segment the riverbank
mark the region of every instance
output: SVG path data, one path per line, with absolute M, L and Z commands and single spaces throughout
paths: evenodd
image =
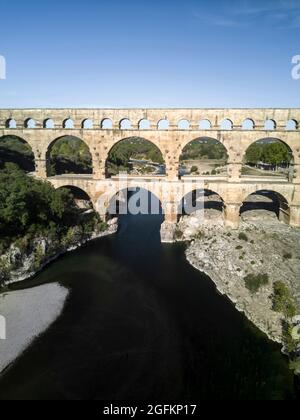
M 62 311 L 68 295 L 68 290 L 57 284 L 47 284 L 30 289 L 19 291 L 14 291 L 0 294 L 0 312 L 6 321 L 6 339 L 0 341 L 0 373 L 9 367 L 26 349 L 26 348 L 58 318 Z
M 296 305 L 297 313 L 300 314 L 300 231 L 281 223 L 267 212 L 262 213 L 248 212 L 248 216 L 242 220 L 240 228 L 236 231 L 226 229 L 218 211 L 214 210 L 205 211 L 205 224 L 203 225 L 203 213 L 199 212 L 192 216 L 183 217 L 177 227 L 177 235 L 181 240 L 190 241 L 186 254 L 187 259 L 193 267 L 207 274 L 214 282 L 219 292 L 229 298 L 239 310 L 273 341 L 280 343 L 284 342 L 282 325 L 285 320 L 283 313 L 273 311 L 273 284 L 278 281 L 283 282 L 291 292 Z M 269 279 L 268 283 L 261 286 L 255 294 L 246 287 L 245 278 L 250 275 L 268 275 Z
M 95 229 L 90 235 L 83 235 L 82 231 L 74 229 L 71 236 L 62 241 L 56 240 L 52 238 L 38 237 L 32 242 L 29 249 L 25 250 L 14 242 L 7 251 L 0 256 L 0 294 L 2 288 L 10 284 L 22 281 L 31 278 L 44 269 L 47 265 L 66 253 L 74 250 L 92 240 L 116 233 L 118 228 L 118 223 L 117 219 L 111 219 L 107 224 L 104 230 Z
M 57 284 L 47 284 L 35 288 L 17 291 L 13 291 L 5 292 L 0 290 L 0 315 L 6 320 L 6 340 L 0 340 L 0 373 L 6 369 L 25 351 L 27 347 L 59 317 L 62 311 L 68 295 L 68 290 Z M 103 231 L 95 231 L 88 237 L 77 238 L 77 244 L 73 239 L 72 243 L 57 243 L 45 238 L 38 238 L 33 242 L 30 253 L 25 253 L 14 244 L 10 248 L 5 254 L 0 257 L 3 266 L 5 260 L 10 267 L 14 266 L 14 269 L 9 272 L 9 277 L 7 272 L 1 274 L 7 279 L 2 283 L 2 290 L 10 284 L 28 279 L 43 270 L 43 268 L 63 254 L 75 250 L 90 241 L 116 233 L 118 228 L 117 219 L 113 219 L 107 223 L 107 228 Z

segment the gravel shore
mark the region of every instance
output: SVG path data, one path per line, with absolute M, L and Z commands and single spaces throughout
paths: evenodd
M 0 372 L 7 368 L 14 360 L 20 356 L 27 347 L 31 344 L 34 339 L 42 333 L 58 318 L 62 311 L 69 291 L 58 284 L 46 284 L 35 288 L 18 291 L 14 291 L 0 294 L 0 315 L 6 318 L 6 340 L 0 340 Z

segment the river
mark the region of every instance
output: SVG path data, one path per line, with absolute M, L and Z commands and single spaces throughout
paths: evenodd
M 28 349 L 0 379 L 0 399 L 39 399 L 158 400 L 176 399 L 182 401 L 195 401 L 211 399 L 294 399 L 293 374 L 289 371 L 286 359 L 281 355 L 279 346 L 266 339 L 242 314 L 238 313 L 228 300 L 218 294 L 211 280 L 190 266 L 184 257 L 184 245 L 161 245 L 159 232 L 162 216 L 120 216 L 120 230 L 118 234 L 91 242 L 82 248 L 59 259 L 30 281 L 14 286 L 18 288 L 26 288 L 45 283 L 58 282 L 69 289 L 70 293 L 62 314 L 54 324 L 31 345 Z

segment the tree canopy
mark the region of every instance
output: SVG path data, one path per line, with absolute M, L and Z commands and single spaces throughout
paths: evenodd
M 76 137 L 70 136 L 65 136 L 56 141 L 53 145 L 50 152 L 51 171 L 50 175 L 56 175 L 68 173 L 92 173 L 92 158 L 88 147 L 83 141 Z
M 111 150 L 108 157 L 107 166 L 109 174 L 112 175 L 117 174 L 121 170 L 125 170 L 130 171 L 131 167 L 130 162 L 131 159 L 135 159 L 146 160 L 159 164 L 163 164 L 164 162 L 162 155 L 160 151 L 154 144 L 147 140 L 142 138 L 137 137 L 133 137 L 128 139 L 123 140 L 116 144 Z
M 206 138 L 200 138 L 202 139 L 197 139 L 191 142 L 184 148 L 180 158 L 181 161 L 190 160 L 202 160 L 206 159 L 209 160 L 222 160 L 227 161 L 227 152 L 225 147 L 218 141 L 214 139 Z
M 1 236 L 12 236 L 25 234 L 30 231 L 35 232 L 42 231 L 52 225 L 66 228 L 75 223 L 78 212 L 74 203 L 72 195 L 66 189 L 55 190 L 53 186 L 47 182 L 40 181 L 28 176 L 19 168 L 15 164 L 8 163 L 0 173 L 0 228 Z
M 288 147 L 283 143 L 279 141 L 267 141 L 263 142 L 257 142 L 249 147 L 246 153 L 245 159 L 245 163 L 257 164 L 260 162 L 267 164 L 274 165 L 279 165 L 285 163 L 290 163 L 292 159 L 292 155 Z

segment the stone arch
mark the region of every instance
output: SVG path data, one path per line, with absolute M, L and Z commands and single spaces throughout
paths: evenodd
M 74 200 L 77 206 L 83 209 L 89 210 L 88 209 L 94 208 L 94 204 L 90 194 L 84 189 L 84 188 L 72 185 L 67 184 L 58 187 L 55 189 L 66 189 L 70 191 L 74 198 Z
M 255 186 L 251 192 L 247 191 L 244 195 L 242 199 L 242 204 L 240 210 L 240 216 L 244 219 L 250 219 L 248 218 L 259 219 L 263 214 L 268 215 L 264 212 L 269 212 L 275 213 L 279 221 L 282 221 L 289 224 L 290 220 L 290 205 L 289 198 L 283 192 L 279 192 L 275 190 L 267 188 L 265 189 L 258 189 Z
M 63 128 L 66 129 L 74 129 L 74 121 L 70 118 L 68 118 L 64 120 L 63 123 Z
M 147 130 L 151 129 L 151 123 L 149 119 L 144 118 L 139 121 L 138 126 L 139 130 Z
M 29 118 L 25 120 L 24 123 L 24 128 L 28 129 L 32 129 L 36 128 L 36 122 L 33 118 Z
M 104 118 L 101 122 L 100 125 L 102 130 L 103 129 L 113 129 L 113 122 L 112 120 L 108 118 Z
M 168 130 L 170 128 L 170 124 L 168 119 L 162 119 L 158 121 L 157 125 L 157 129 L 160 130 Z
M 242 175 L 247 175 L 247 172 L 246 168 L 250 166 L 254 167 L 258 165 L 258 169 L 273 171 L 278 167 L 282 167 L 283 171 L 288 179 L 291 181 L 293 178 L 293 167 L 295 159 L 294 153 L 290 146 L 283 140 L 276 137 L 264 137 L 266 138 L 256 139 L 252 140 L 246 149 L 243 154 L 242 163 L 243 161 Z M 274 161 L 269 163 L 265 162 L 265 165 L 262 161 L 260 157 L 260 153 L 262 153 L 263 147 L 269 145 L 274 144 L 278 144 L 283 145 L 286 150 L 286 161 L 279 162 L 275 162 L 276 156 L 274 152 L 273 157 L 274 155 Z M 255 145 L 261 145 L 260 149 L 255 149 Z M 273 175 L 270 171 L 269 175 Z M 284 155 L 284 148 L 282 152 Z M 266 173 L 261 175 L 267 175 Z
M 248 118 L 244 120 L 242 125 L 242 129 L 245 130 L 254 130 L 255 128 L 255 121 L 253 119 L 249 118 Z
M 83 120 L 81 125 L 82 127 L 82 129 L 93 129 L 93 120 L 89 118 L 87 118 Z
M 133 154 L 140 154 L 134 151 L 135 147 L 137 150 L 140 144 L 141 154 L 144 153 L 149 154 L 149 158 L 145 159 L 155 164 L 157 163 L 157 168 L 161 167 L 160 169 L 161 175 L 165 175 L 165 167 L 166 161 L 165 161 L 163 153 L 161 149 L 155 142 L 143 137 L 126 137 L 128 138 L 123 138 L 117 141 L 112 145 L 107 153 L 105 164 L 105 172 L 107 177 L 110 177 L 114 175 L 117 175 L 116 171 L 119 172 L 119 167 L 124 167 L 124 171 L 126 172 L 130 171 L 130 166 L 127 165 L 129 161 L 130 157 L 130 151 L 133 151 Z M 125 146 L 125 141 L 128 145 L 127 150 L 121 154 L 117 153 L 118 151 L 118 147 L 122 145 L 122 142 Z M 144 151 L 142 150 L 148 148 L 150 152 Z M 136 157 L 138 158 L 135 159 L 143 161 L 144 159 Z
M 211 189 L 198 187 L 192 184 L 188 191 L 185 191 L 184 195 L 179 202 L 178 207 L 178 213 L 179 217 L 182 215 L 190 215 L 199 212 L 204 212 L 201 217 L 209 217 L 211 218 L 222 217 L 223 220 L 223 215 L 225 207 L 225 202 L 221 194 Z
M 130 130 L 132 128 L 131 121 L 127 118 L 122 118 L 124 119 L 120 120 L 119 124 L 119 128 L 122 130 Z
M 5 126 L 8 129 L 15 129 L 17 128 L 17 124 L 15 119 L 11 118 L 10 118 L 6 121 Z
M 182 148 L 180 150 L 180 154 L 178 159 L 181 164 L 179 170 L 179 175 L 187 175 L 189 170 L 195 174 L 193 175 L 220 175 L 221 171 L 227 177 L 227 168 L 229 153 L 225 145 L 221 141 L 211 137 L 207 137 L 203 136 L 186 142 L 182 144 Z M 184 161 L 189 162 L 189 169 L 185 170 L 183 169 Z M 199 161 L 199 165 L 193 164 L 192 160 Z M 192 168 L 191 166 L 197 166 L 197 171 Z M 207 158 L 202 154 L 207 153 Z M 194 144 L 195 146 L 193 151 L 192 149 Z M 190 154 L 191 159 L 188 158 Z
M 53 119 L 52 118 L 48 118 L 44 120 L 43 124 L 43 128 L 48 129 L 53 129 L 55 128 L 55 124 Z
M 97 199 L 97 211 L 107 219 L 129 213 L 134 215 L 141 214 L 147 214 L 158 216 L 164 214 L 163 202 L 160 193 L 150 183 L 147 185 L 134 183 L 130 182 L 126 187 L 120 188 L 118 186 L 110 189 Z M 136 194 L 139 194 L 133 199 L 135 200 L 130 206 L 130 197 Z M 137 198 L 140 198 L 140 202 L 138 202 Z M 154 198 L 154 202 L 150 201 Z M 161 224 L 163 221 L 162 217 Z
M 199 121 L 199 129 L 202 130 L 210 130 L 212 128 L 212 124 L 210 120 L 206 119 L 203 119 Z
M 298 121 L 294 119 L 291 119 L 287 121 L 286 128 L 287 131 L 292 131 L 297 130 L 299 126 Z
M 220 125 L 220 129 L 223 130 L 229 130 L 227 131 L 233 130 L 233 122 L 229 119 L 227 118 L 222 121 L 221 121 Z
M 0 137 L 0 167 L 9 162 L 17 164 L 19 167 L 27 172 L 34 172 L 36 167 L 36 163 L 35 154 L 33 149 L 29 142 L 18 136 L 7 135 Z
M 58 175 L 67 173 L 84 174 L 93 174 L 93 160 L 91 148 L 87 142 L 81 138 L 74 136 L 63 135 L 57 138 L 50 142 L 47 148 L 46 153 L 46 166 L 47 176 Z M 74 162 L 74 157 L 69 154 L 67 149 L 64 156 L 65 163 L 56 163 L 51 160 L 51 154 L 55 145 L 65 140 L 66 150 L 69 142 L 75 143 L 75 145 L 80 146 L 84 144 L 86 150 L 80 153 L 78 152 L 81 157 L 81 161 Z M 75 146 L 74 150 L 77 148 Z M 83 168 L 84 170 L 79 169 Z
M 181 119 L 178 123 L 178 129 L 181 130 L 189 130 L 190 128 L 190 122 L 186 119 Z
M 264 129 L 268 131 L 272 131 L 276 130 L 277 124 L 275 120 L 273 119 L 267 119 L 265 122 Z

